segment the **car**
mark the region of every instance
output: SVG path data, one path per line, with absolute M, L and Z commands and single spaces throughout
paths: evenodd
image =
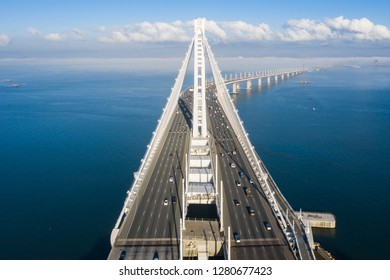
M 120 253 L 119 260 L 124 260 L 126 256 L 126 251 L 124 250 L 123 249 Z
M 171 201 L 172 199 L 172 204 L 175 204 L 176 202 L 176 196 L 172 196 Z
M 253 184 L 253 182 L 252 178 L 250 178 L 249 183 L 252 184 Z
M 235 232 L 234 231 L 233 235 L 236 243 L 240 243 L 241 241 L 239 233 Z
M 236 199 L 233 200 L 235 205 L 238 206 L 240 205 L 240 202 Z
M 235 181 L 237 187 L 240 187 L 241 186 L 241 182 L 239 181 Z
M 251 190 L 249 189 L 251 188 L 245 187 L 244 186 L 244 191 L 246 195 L 247 196 L 251 196 L 252 194 Z
M 230 164 L 231 169 L 232 168 L 236 168 L 236 166 L 234 162 L 233 162 L 231 163 Z
M 244 177 L 244 173 L 241 171 L 238 172 L 240 177 Z
M 173 182 L 173 176 L 170 176 L 169 178 L 169 182 Z
M 169 199 L 165 198 L 163 204 L 165 206 L 169 205 L 168 204 L 168 200 Z
M 236 151 L 234 149 L 232 152 L 233 155 L 236 155 Z
M 270 223 L 266 221 L 263 222 L 265 228 L 266 228 L 267 231 L 271 231 L 272 229 L 272 227 Z
M 253 208 L 249 207 L 248 209 L 248 213 L 249 211 L 250 216 L 255 216 L 255 212 Z

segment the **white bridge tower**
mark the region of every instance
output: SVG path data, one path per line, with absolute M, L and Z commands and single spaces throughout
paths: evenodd
M 205 35 L 205 19 L 201 18 L 194 21 L 194 29 L 195 33 L 193 41 L 194 75 L 193 100 L 193 108 L 192 131 L 189 148 L 188 169 L 187 175 L 186 204 L 214 204 L 216 199 L 215 188 L 213 182 L 214 175 L 207 124 L 206 103 L 205 57 L 207 41 Z
M 193 130 L 192 132 L 193 138 L 206 138 L 208 134 L 207 128 L 206 109 L 205 88 L 206 84 L 205 79 L 205 46 L 204 48 L 205 38 L 204 19 L 195 19 L 195 23 L 194 52 L 194 72 L 193 105 Z

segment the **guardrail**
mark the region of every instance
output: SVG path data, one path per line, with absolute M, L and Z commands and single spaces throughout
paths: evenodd
M 281 193 L 275 182 L 272 179 L 267 170 L 262 168 L 260 159 L 249 139 L 245 129 L 241 120 L 226 87 L 224 80 L 219 70 L 216 62 L 207 41 L 206 42 L 206 51 L 207 51 L 215 82 L 217 93 L 217 97 L 226 114 L 233 129 L 251 165 L 255 172 L 262 187 L 266 194 L 267 198 L 276 217 L 280 218 L 284 233 L 287 239 L 291 238 L 287 225 L 287 222 L 293 230 L 293 234 L 296 241 L 300 257 L 306 259 L 314 259 L 314 255 L 311 248 L 305 244 L 305 240 L 302 226 L 300 221 L 296 219 L 293 219 L 293 225 L 288 218 L 290 216 L 285 217 L 285 212 L 293 213 L 293 210 Z M 275 191 L 278 192 L 281 201 L 289 211 L 281 211 L 279 203 L 281 202 L 275 199 Z M 271 189 L 269 180 L 272 180 L 274 190 Z
M 124 217 L 130 210 L 134 202 L 137 198 L 138 193 L 148 170 L 154 158 L 156 152 L 161 142 L 161 140 L 171 119 L 178 102 L 186 72 L 190 59 L 194 42 L 194 39 L 189 46 L 189 47 L 182 65 L 180 69 L 173 88 L 171 88 L 171 93 L 164 108 L 150 142 L 147 146 L 147 149 L 143 158 L 141 161 L 142 162 L 138 170 L 135 174 L 135 177 L 132 185 L 127 193 L 127 196 L 122 210 L 111 234 L 111 245 L 113 245 L 118 234 Z

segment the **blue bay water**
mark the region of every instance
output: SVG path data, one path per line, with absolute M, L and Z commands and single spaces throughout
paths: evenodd
M 0 180 L 0 259 L 105 259 L 110 249 L 109 236 L 124 201 L 126 191 L 132 182 L 134 172 L 138 167 L 174 81 L 175 73 L 146 75 L 127 72 L 102 72 L 92 71 L 76 72 L 52 66 L 19 66 L 0 67 Z M 291 78 L 269 88 L 242 90 L 234 99 L 254 146 L 291 205 L 297 209 L 333 212 L 337 219 L 337 228 L 333 230 L 315 230 L 315 239 L 339 259 L 387 259 L 390 245 L 386 238 L 390 228 L 387 215 L 390 211 L 390 147 L 390 68 L 340 68 L 305 74 L 312 84 L 301 86 L 298 77 Z M 19 84 L 20 88 L 11 88 L 5 78 Z
M 249 94 L 244 90 L 235 98 L 240 115 L 244 121 L 252 142 L 288 201 L 296 210 L 327 211 L 336 214 L 336 230 L 315 230 L 315 240 L 334 254 L 337 259 L 389 259 L 388 254 L 390 247 L 387 235 L 390 229 L 388 214 L 390 210 L 390 75 L 390 68 L 348 68 L 330 69 L 323 72 L 308 73 L 305 77 L 312 82 L 307 85 L 300 85 L 297 79 L 288 80 L 266 90 L 252 90 Z
M 137 169 L 156 124 L 174 76 L 157 76 L 151 84 L 146 76 L 136 76 L 132 73 L 104 73 L 100 72 L 76 73 L 60 69 L 42 69 L 9 68 L 1 70 L 1 77 L 12 78 L 14 83 L 19 83 L 21 88 L 10 88 L 7 83 L 2 82 L 0 89 L 0 162 L 1 169 L 0 184 L 0 259 L 105 259 L 110 249 L 109 236 L 112 228 L 123 205 L 125 194 L 132 182 L 133 174 Z

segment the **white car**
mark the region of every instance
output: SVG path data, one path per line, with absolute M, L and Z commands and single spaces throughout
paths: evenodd
M 165 198 L 163 204 L 165 206 L 169 205 L 168 204 L 168 200 L 169 199 Z
M 173 176 L 170 176 L 169 178 L 169 182 L 173 182 Z

